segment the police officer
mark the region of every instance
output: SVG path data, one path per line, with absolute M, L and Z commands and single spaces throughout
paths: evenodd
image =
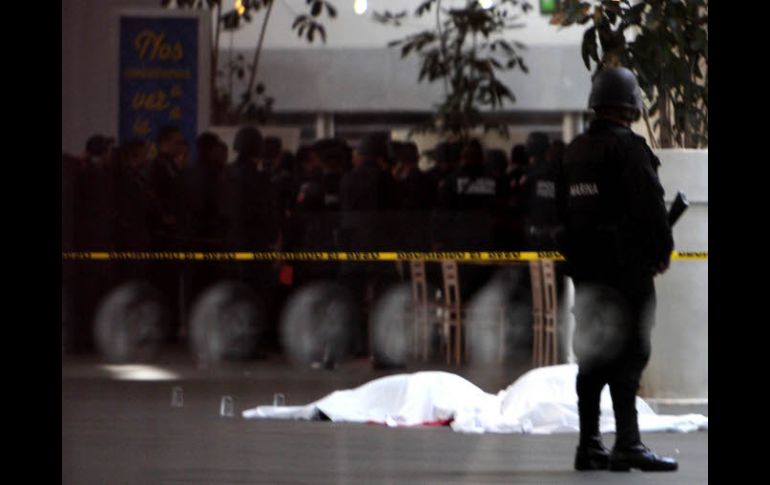
M 494 247 L 494 210 L 499 188 L 496 180 L 484 173 L 484 152 L 481 143 L 473 138 L 463 148 L 459 168 L 447 176 L 437 195 L 436 208 L 433 215 L 434 246 L 443 251 L 487 251 Z M 486 265 L 470 265 L 460 265 L 460 293 L 463 300 L 468 299 L 488 281 L 493 267 Z
M 435 200 L 434 184 L 428 175 L 421 171 L 418 166 L 419 152 L 417 145 L 413 142 L 397 142 L 394 147 L 394 158 L 396 162 L 393 172 L 398 202 L 398 208 L 397 218 L 393 227 L 398 236 L 397 245 L 402 249 L 408 251 L 430 251 L 431 247 L 430 219 Z
M 177 126 L 167 125 L 159 129 L 156 140 L 157 148 L 157 157 L 150 163 L 148 181 L 151 189 L 155 196 L 154 200 L 155 204 L 150 213 L 149 221 L 153 250 L 160 251 L 179 250 L 184 222 L 183 193 L 183 167 L 181 163 L 185 149 L 185 142 L 182 132 Z
M 354 151 L 353 170 L 344 175 L 340 183 L 340 241 L 343 249 L 351 251 L 384 251 L 396 249 L 392 226 L 387 223 L 396 205 L 395 183 L 390 173 L 384 168 L 389 166 L 388 157 L 389 134 L 385 131 L 366 134 Z M 365 354 L 368 343 L 365 312 L 381 293 L 398 278 L 394 265 L 380 262 L 342 263 L 340 270 L 340 277 L 348 287 L 360 309 L 359 316 L 360 322 L 355 355 Z M 375 367 L 383 364 L 382 359 L 375 355 Z
M 225 246 L 230 251 L 269 251 L 276 249 L 280 239 L 280 224 L 281 216 L 276 195 L 267 172 L 258 170 L 263 144 L 262 136 L 258 129 L 252 126 L 242 126 L 236 134 L 233 147 L 237 154 L 236 160 L 225 167 L 222 179 L 222 187 L 219 192 L 221 212 L 224 220 Z M 236 277 L 250 285 L 257 291 L 270 291 L 274 281 L 271 263 L 258 262 L 250 265 L 241 264 L 232 266 Z
M 267 172 L 259 170 L 263 144 L 262 136 L 258 129 L 252 126 L 243 126 L 236 134 L 233 146 L 237 154 L 236 160 L 226 167 L 223 179 L 222 200 L 222 211 L 227 220 L 226 241 L 229 249 L 235 251 L 266 251 L 274 248 L 279 235 L 280 212 L 276 195 Z
M 640 377 L 650 357 L 650 332 L 655 303 L 654 276 L 667 270 L 673 245 L 672 233 L 667 220 L 662 187 L 656 174 L 660 163 L 642 138 L 632 132 L 629 125 L 640 117 L 642 106 L 639 86 L 632 72 L 624 68 L 606 68 L 594 77 L 588 105 L 597 115 L 588 130 L 572 141 L 565 153 L 559 190 L 560 205 L 565 226 L 563 249 L 576 289 L 574 348 L 579 368 L 576 385 L 580 423 L 580 439 L 574 465 L 577 470 L 606 469 L 624 471 L 634 468 L 646 471 L 674 471 L 678 465 L 675 460 L 654 454 L 641 442 L 635 404 Z M 603 446 L 599 429 L 600 395 L 605 384 L 609 385 L 616 422 L 616 440 L 611 453 Z
M 555 235 L 559 225 L 556 198 L 556 181 L 557 173 L 556 164 L 547 157 L 550 142 L 547 134 L 540 132 L 533 132 L 527 137 L 526 148 L 529 158 L 528 182 L 526 190 L 528 199 L 526 237 L 529 248 L 541 251 L 550 251 L 555 250 Z

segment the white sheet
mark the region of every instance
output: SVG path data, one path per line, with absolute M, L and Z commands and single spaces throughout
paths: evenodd
M 414 426 L 452 419 L 451 426 L 454 431 L 476 433 L 493 432 L 546 434 L 579 431 L 575 383 L 577 364 L 567 364 L 534 369 L 526 373 L 510 386 L 496 395 L 487 393 L 463 378 L 454 374 L 435 371 L 393 375 L 371 381 L 355 389 L 336 391 L 317 401 L 304 406 L 261 406 L 243 411 L 243 417 L 249 419 L 319 419 L 321 412 L 336 422 L 372 422 L 395 426 Z M 708 418 L 702 415 L 658 415 L 638 396 L 636 402 L 641 432 L 668 431 L 688 432 L 708 428 Z M 603 433 L 615 431 L 614 415 L 609 390 L 606 386 L 601 395 L 601 415 L 600 428 Z

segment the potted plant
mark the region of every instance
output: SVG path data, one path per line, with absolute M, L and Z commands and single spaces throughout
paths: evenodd
M 495 3 L 467 0 L 463 6 L 456 6 L 456 1 L 450 8 L 440 0 L 424 0 L 413 12 L 417 18 L 435 14 L 435 23 L 433 27 L 389 43 L 390 47 L 400 47 L 402 57 L 417 56 L 420 60 L 419 82 L 440 82 L 443 86 L 443 97 L 430 123 L 417 127 L 416 131 L 436 131 L 440 135 L 466 140 L 476 128 L 483 126 L 484 131 L 495 129 L 502 133 L 506 133 L 506 126 L 485 116 L 484 110 L 501 108 L 506 101 L 515 102 L 515 95 L 499 78 L 500 73 L 517 68 L 526 73 L 528 69 L 521 54 L 525 44 L 508 40 L 508 32 L 523 27 L 520 16 L 533 8 L 527 1 L 501 0 Z M 407 15 L 407 11 L 396 13 L 385 11 L 375 14 L 375 20 L 388 25 L 400 26 Z
M 216 20 L 213 27 L 210 82 L 212 110 L 212 125 L 233 125 L 245 122 L 265 123 L 272 110 L 274 99 L 266 94 L 266 86 L 257 80 L 258 68 L 266 31 L 274 4 L 274 0 L 236 0 L 231 9 L 223 12 L 222 0 L 161 0 L 161 5 L 166 8 L 211 9 Z M 244 24 L 261 17 L 261 25 L 256 43 L 253 59 L 250 63 L 240 54 L 222 70 L 219 61 L 221 31 L 235 32 Z M 337 17 L 337 10 L 331 2 L 324 0 L 305 0 L 306 11 L 297 14 L 291 28 L 310 43 L 320 38 L 323 43 L 327 40 L 324 26 L 319 21 L 325 11 L 330 19 Z M 233 76 L 243 79 L 248 74 L 247 86 L 238 99 L 233 91 Z
M 627 67 L 635 73 L 645 96 L 649 116 L 657 119 L 650 128 L 651 139 L 661 148 L 706 148 L 708 140 L 708 0 L 648 0 L 643 2 L 627 0 L 602 0 L 595 2 L 565 0 L 551 22 L 563 26 L 578 24 L 589 25 L 584 34 L 581 51 L 585 66 L 590 70 L 593 62 L 597 70 L 606 65 Z

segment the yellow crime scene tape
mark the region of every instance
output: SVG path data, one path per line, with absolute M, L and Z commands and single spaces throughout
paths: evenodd
M 276 252 L 66 252 L 62 253 L 62 260 L 108 260 L 112 261 L 129 260 L 156 261 L 325 261 L 443 261 L 448 260 L 478 262 L 506 262 L 546 260 L 561 261 L 565 260 L 564 256 L 557 252 L 550 251 L 490 252 L 462 252 L 458 251 L 436 252 Z M 673 251 L 671 260 L 708 260 L 708 251 L 689 252 Z

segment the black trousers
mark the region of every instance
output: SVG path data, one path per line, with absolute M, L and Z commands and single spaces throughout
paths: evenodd
M 609 385 L 616 422 L 616 449 L 621 449 L 641 442 L 639 432 L 635 402 L 641 376 L 650 358 L 650 338 L 656 301 L 653 277 L 634 277 L 621 276 L 601 280 L 575 279 L 576 299 L 574 311 L 576 323 L 573 345 L 579 368 L 576 385 L 580 423 L 580 442 L 584 445 L 599 434 L 600 395 L 604 385 Z

